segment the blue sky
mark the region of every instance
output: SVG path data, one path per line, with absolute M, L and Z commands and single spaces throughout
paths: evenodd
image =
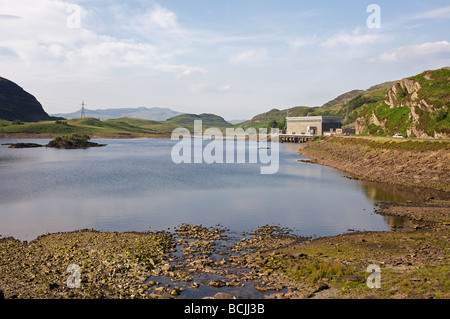
M 375 84 L 414 75 L 425 70 L 450 66 L 450 2 L 442 0 L 418 1 L 349 1 L 288 1 L 284 0 L 198 1 L 163 0 L 157 1 L 55 0 L 0 0 L 0 75 L 17 83 L 37 97 L 48 113 L 75 112 L 84 100 L 87 108 L 150 107 L 169 107 L 180 112 L 197 113 L 214 113 L 229 119 L 246 119 L 274 108 L 282 109 L 299 105 L 319 106 L 341 94 L 354 89 L 366 89 Z M 369 4 L 376 4 L 380 9 L 380 28 L 369 28 L 367 20 L 373 12 L 366 12 Z

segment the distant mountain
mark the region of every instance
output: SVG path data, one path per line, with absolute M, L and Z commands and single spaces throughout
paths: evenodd
M 159 108 L 157 107 L 153 108 L 139 107 L 137 108 L 129 108 L 107 109 L 102 109 L 92 110 L 86 109 L 85 112 L 86 117 L 97 118 L 103 121 L 104 120 L 122 118 L 135 118 L 149 120 L 160 121 L 164 121 L 168 119 L 176 116 L 182 114 L 182 113 L 174 111 L 168 108 Z M 63 113 L 57 114 L 53 114 L 53 116 L 62 117 L 68 119 L 75 119 L 80 118 L 81 114 L 81 110 L 76 112 L 64 114 Z
M 35 97 L 13 82 L 4 78 L 0 77 L 0 119 L 12 121 L 17 121 L 30 122 L 46 120 L 50 119 L 49 115 L 45 112 L 42 106 Z

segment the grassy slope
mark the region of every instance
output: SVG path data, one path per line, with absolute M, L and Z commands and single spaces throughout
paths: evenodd
M 49 121 L 15 124 L 9 121 L 0 120 L 0 133 L 17 133 L 40 134 L 66 134 L 73 133 L 86 134 L 101 137 L 169 137 L 176 128 L 183 127 L 193 131 L 194 120 L 202 120 L 204 129 L 210 127 L 215 127 L 224 128 L 233 126 L 220 117 L 211 114 L 191 115 L 184 114 L 163 122 L 147 120 L 128 118 L 113 119 L 102 121 L 94 118 L 78 119 L 63 121 Z
M 448 226 L 440 226 L 439 231 L 382 232 L 372 232 L 349 234 L 328 238 L 321 238 L 294 246 L 276 250 L 270 255 L 261 257 L 264 270 L 278 273 L 293 281 L 307 282 L 314 286 L 318 283 L 325 283 L 336 290 L 328 292 L 331 298 L 371 298 L 392 299 L 449 298 L 449 282 L 447 278 L 449 267 L 447 262 L 449 245 L 447 241 L 441 237 L 448 230 Z M 370 264 L 380 265 L 381 275 L 381 289 L 369 289 L 365 283 L 369 275 L 366 271 Z M 328 291 L 325 290 L 324 299 Z
M 352 90 L 354 91 L 347 92 L 328 102 L 321 107 L 327 109 L 333 108 L 336 109 L 341 109 L 346 103 L 359 95 L 363 94 L 365 92 L 362 90 Z
M 424 72 L 412 78 L 414 80 L 420 83 L 422 88 L 419 92 L 419 98 L 424 99 L 433 106 L 436 111 L 426 114 L 416 107 L 416 112 L 420 115 L 421 119 L 419 127 L 424 130 L 430 135 L 432 135 L 432 131 L 443 132 L 450 134 L 450 112 L 449 108 L 450 104 L 450 69 L 448 68 L 437 70 Z M 429 79 L 426 78 L 428 75 Z

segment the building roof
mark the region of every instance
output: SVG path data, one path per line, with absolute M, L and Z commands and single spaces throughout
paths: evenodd
M 342 118 L 343 117 L 333 116 L 309 116 L 305 117 L 287 117 L 286 120 L 292 122 L 341 122 Z

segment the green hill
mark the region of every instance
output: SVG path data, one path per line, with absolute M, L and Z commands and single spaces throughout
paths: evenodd
M 321 109 L 329 111 L 324 115 L 331 115 L 343 117 L 343 125 L 349 125 L 353 126 L 353 124 L 360 115 L 361 109 L 364 106 L 369 105 L 383 101 L 388 90 L 396 82 L 386 82 L 374 86 L 366 90 L 355 90 L 344 94 L 332 101 L 324 105 Z
M 282 130 L 285 128 L 285 120 L 287 116 L 292 117 L 314 115 L 321 110 L 317 107 L 313 107 L 300 106 L 282 110 L 277 109 L 273 109 L 267 112 L 257 115 L 250 120 L 239 124 L 234 126 L 241 127 L 245 129 L 250 128 L 272 128 L 277 127 Z
M 321 108 L 324 109 L 330 109 L 338 111 L 342 109 L 345 104 L 349 102 L 353 99 L 360 95 L 365 93 L 365 91 L 361 90 L 353 90 L 340 95 L 338 97 L 324 104 Z
M 167 120 L 168 124 L 169 123 L 184 125 L 193 125 L 195 120 L 202 120 L 203 126 L 216 127 L 221 128 L 232 127 L 232 125 L 226 121 L 221 117 L 213 114 L 208 114 L 204 113 L 199 115 L 191 114 L 183 114 L 179 115 Z

